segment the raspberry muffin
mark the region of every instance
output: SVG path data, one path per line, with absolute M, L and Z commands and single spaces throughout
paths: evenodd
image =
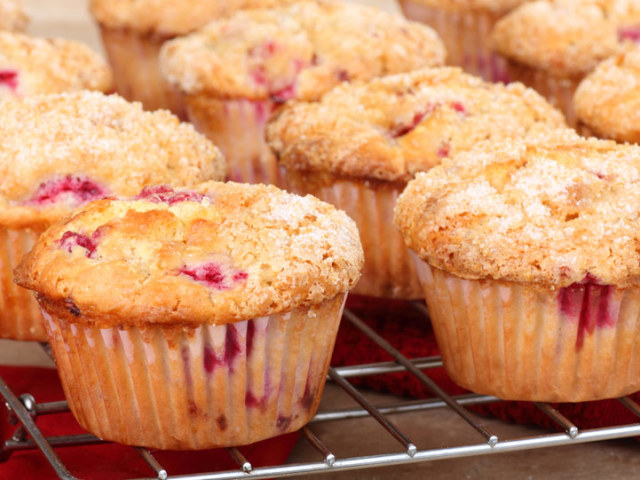
M 480 76 L 489 81 L 499 81 L 508 82 L 508 78 L 505 61 L 491 51 L 488 40 L 491 31 L 497 20 L 516 7 L 529 0 L 397 0 L 405 16 L 410 19 L 422 22 L 432 27 L 441 36 L 447 51 L 447 64 L 461 66 L 466 72 Z
M 574 126 L 576 122 L 573 100 L 573 95 L 580 81 L 601 61 L 617 53 L 623 44 L 640 40 L 640 0 L 545 0 L 524 4 L 499 21 L 491 34 L 491 43 L 495 51 L 507 59 L 509 74 L 512 80 L 518 80 L 535 89 L 564 112 L 570 125 Z
M 179 96 L 163 81 L 158 68 L 158 54 L 163 43 L 170 39 L 193 32 L 213 20 L 226 17 L 238 10 L 245 8 L 269 7 L 291 3 L 294 0 L 95 0 L 90 0 L 90 11 L 99 25 L 104 46 L 115 75 L 117 91 L 127 99 L 140 101 L 148 111 L 162 108 L 169 109 L 179 116 L 184 117 Z
M 15 31 L 23 31 L 26 29 L 28 22 L 28 18 L 20 1 L 21 0 L 0 0 L 0 30 Z
M 399 17 L 372 8 L 329 2 L 316 3 L 304 2 L 286 8 L 240 12 L 229 19 L 213 22 L 196 33 L 167 43 L 161 53 L 161 67 L 167 79 L 184 93 L 189 120 L 219 146 L 229 162 L 231 180 L 253 183 L 279 183 L 279 173 L 275 162 L 264 140 L 265 123 L 276 108 L 290 99 L 314 100 L 339 83 L 352 80 L 364 80 L 389 73 L 410 71 L 422 67 L 441 64 L 444 59 L 444 49 L 436 34 L 428 27 L 405 21 Z
M 69 40 L 36 38 L 19 33 L 0 32 L 0 97 L 7 95 L 20 97 L 46 93 L 60 93 L 84 89 L 108 92 L 113 89 L 111 72 L 106 63 L 95 53 L 83 44 Z
M 132 195 L 146 185 L 163 184 L 187 186 L 207 180 L 224 178 L 225 164 L 218 150 L 189 125 L 180 123 L 177 118 L 167 112 L 147 113 L 142 111 L 140 104 L 130 104 L 120 97 L 88 92 L 32 96 L 19 101 L 7 99 L 0 102 L 0 137 L 2 141 L 0 152 L 0 337 L 21 340 L 45 341 L 47 337 L 37 305 L 30 292 L 14 284 L 12 270 L 29 250 L 40 233 L 53 223 L 88 201 L 110 195 Z
M 395 220 L 408 245 L 418 255 L 421 276 L 434 330 L 447 372 L 456 383 L 471 390 L 511 400 L 573 402 L 611 398 L 640 390 L 640 351 L 635 347 L 640 341 L 640 167 L 640 147 L 595 139 L 583 139 L 570 129 L 533 138 L 496 142 L 485 142 L 425 173 L 418 174 L 397 201 Z
M 270 186 L 212 182 L 186 191 L 162 187 L 148 188 L 135 198 L 98 200 L 45 232 L 17 270 L 18 283 L 37 292 L 60 375 L 72 411 L 82 426 L 101 438 L 127 444 L 166 449 L 199 449 L 247 444 L 301 428 L 316 412 L 324 384 L 346 294 L 357 280 L 363 259 L 356 226 L 344 213 L 312 197 L 298 197 Z
M 482 139 L 518 138 L 539 130 L 564 126 L 563 116 L 537 94 L 519 84 L 504 85 L 488 83 L 452 67 L 442 67 L 395 75 L 373 80 L 365 84 L 342 85 L 327 93 L 317 102 L 295 103 L 286 107 L 268 126 L 266 138 L 284 168 L 287 188 L 297 193 L 310 193 L 343 209 L 356 220 L 361 234 L 366 260 L 362 279 L 353 291 L 358 294 L 391 298 L 410 299 L 423 297 L 414 265 L 401 237 L 392 226 L 393 210 L 397 197 L 416 172 L 428 170 L 446 158 L 468 149 Z
M 636 143 L 640 142 L 640 47 L 635 46 L 603 62 L 579 84 L 574 97 L 575 108 L 580 132 L 587 135 L 591 134 L 603 138 L 609 138 L 621 142 L 629 142 Z

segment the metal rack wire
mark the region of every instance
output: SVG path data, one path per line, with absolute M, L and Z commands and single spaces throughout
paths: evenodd
M 157 461 L 148 449 L 134 448 L 149 466 L 153 476 L 134 480 L 217 480 L 277 478 L 424 462 L 438 459 L 464 457 L 574 444 L 636 436 L 640 436 L 640 406 L 629 397 L 618 400 L 639 418 L 639 422 L 627 425 L 581 430 L 549 404 L 539 403 L 534 404 L 563 429 L 565 433 L 554 433 L 515 439 L 501 440 L 464 407 L 469 405 L 500 401 L 495 397 L 473 394 L 450 396 L 422 371 L 443 365 L 438 357 L 409 359 L 352 312 L 346 309 L 344 317 L 391 356 L 395 361 L 336 368 L 330 368 L 328 377 L 354 400 L 361 408 L 339 409 L 320 411 L 308 425 L 302 429 L 302 436 L 319 454 L 319 460 L 310 462 L 254 468 L 249 460 L 236 448 L 226 449 L 239 468 L 232 470 L 185 475 L 172 475 Z M 4 397 L 10 413 L 9 418 L 17 427 L 13 435 L 0 449 L 0 461 L 10 461 L 11 454 L 16 451 L 39 448 L 61 479 L 70 480 L 76 479 L 58 457 L 55 448 L 107 443 L 90 434 L 45 437 L 37 426 L 37 416 L 68 412 L 67 402 L 61 401 L 37 404 L 29 393 L 18 397 L 0 377 L 0 394 Z M 380 454 L 339 458 L 313 431 L 313 425 L 321 422 L 363 418 L 370 417 L 376 420 L 397 443 L 403 451 Z M 474 430 L 476 435 L 466 445 L 431 449 L 421 449 L 389 419 L 389 414 L 413 414 L 417 412 L 445 408 L 453 411 Z M 414 376 L 435 395 L 434 399 L 405 401 L 383 407 L 376 407 L 350 382 L 349 378 L 392 373 L 406 371 Z M 428 315 L 423 304 L 417 302 L 412 305 L 424 314 Z

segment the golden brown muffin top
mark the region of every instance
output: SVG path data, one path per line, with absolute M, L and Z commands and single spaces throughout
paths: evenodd
M 145 186 L 164 183 L 176 186 L 188 186 L 208 180 L 225 178 L 226 165 L 217 148 L 188 124 L 184 124 L 167 111 L 144 112 L 139 103 L 129 103 L 115 95 L 108 96 L 95 92 L 83 92 L 29 97 L 19 101 L 6 99 L 0 102 L 0 136 L 2 143 L 0 150 L 0 224 L 16 228 L 35 225 L 44 226 L 68 213 L 81 203 L 108 195 L 133 195 Z
M 440 67 L 375 79 L 365 84 L 344 84 L 326 93 L 319 102 L 290 104 L 267 126 L 267 138 L 273 151 L 287 169 L 325 171 L 340 175 L 390 181 L 408 181 L 419 171 L 425 171 L 438 164 L 445 158 L 469 149 L 477 142 L 486 139 L 517 138 L 538 130 L 566 126 L 562 115 L 535 92 L 519 84 L 502 85 L 489 83 L 451 67 Z
M 170 37 L 189 33 L 205 25 L 212 20 L 228 16 L 238 10 L 256 8 L 270 8 L 293 3 L 300 0 L 90 0 L 90 10 L 95 19 L 103 26 L 116 29 L 120 28 L 133 30 L 142 34 L 153 34 Z
M 20 33 L 0 32 L 0 96 L 6 95 L 27 96 L 42 93 L 57 93 L 85 89 L 106 92 L 113 90 L 113 81 L 110 69 L 101 57 L 83 44 L 71 40 L 35 38 Z
M 640 47 L 634 46 L 626 51 L 603 62 L 589 75 L 583 80 L 576 91 L 574 98 L 574 103 L 578 119 L 586 125 L 599 136 L 614 139 L 621 142 L 640 142 Z
M 472 11 L 477 11 L 501 13 L 506 12 L 516 7 L 521 4 L 532 0 L 412 0 L 412 2 L 443 10 L 467 12 Z
M 26 29 L 28 22 L 28 18 L 22 5 L 20 0 L 0 0 L 0 30 L 17 31 L 23 31 Z
M 294 98 L 307 100 L 316 99 L 327 90 L 343 81 L 373 78 L 380 75 L 414 70 L 418 68 L 443 64 L 446 51 L 436 33 L 428 27 L 376 9 L 357 5 L 330 2 L 312 3 L 307 2 L 277 9 L 242 11 L 225 20 L 215 21 L 195 33 L 166 43 L 161 52 L 161 69 L 170 82 L 189 94 L 205 92 L 216 96 L 261 99 L 271 98 L 279 102 Z
M 584 139 L 570 130 L 560 130 L 552 134 L 516 141 L 484 142 L 475 149 L 461 154 L 426 173 L 419 173 L 399 198 L 395 213 L 395 223 L 402 233 L 408 246 L 431 265 L 461 277 L 473 279 L 483 278 L 540 284 L 549 287 L 561 287 L 585 281 L 622 287 L 640 285 L 640 147 L 595 139 Z
M 357 282 L 363 261 L 363 253 L 355 223 L 343 212 L 310 196 L 302 197 L 284 192 L 272 186 L 209 182 L 187 191 L 177 191 L 164 187 L 149 188 L 136 198 L 99 200 L 88 205 L 71 217 L 47 230 L 16 271 L 17 282 L 44 297 L 45 308 L 72 321 L 108 326 L 156 323 L 187 325 L 232 323 L 317 304 L 349 289 Z
M 616 53 L 625 39 L 640 39 L 640 0 L 543 0 L 522 5 L 501 19 L 496 25 L 491 35 L 491 43 L 497 52 L 520 63 L 544 70 L 556 76 L 581 76 L 590 71 L 602 60 Z

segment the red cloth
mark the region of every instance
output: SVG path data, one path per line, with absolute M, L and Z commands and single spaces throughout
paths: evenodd
M 430 322 L 407 302 L 380 300 L 350 295 L 347 306 L 379 334 L 409 358 L 434 356 L 439 354 Z M 581 429 L 636 423 L 639 419 L 616 399 L 591 402 L 555 404 L 558 410 Z M 336 366 L 378 362 L 393 360 L 388 354 L 362 333 L 347 320 L 343 320 L 333 354 L 332 364 Z M 478 413 L 517 423 L 538 425 L 546 428 L 558 430 L 558 426 L 532 403 L 526 402 L 502 401 L 468 408 Z M 398 395 L 420 398 L 432 398 L 431 392 L 409 373 L 400 373 L 352 379 L 355 384 Z M 425 370 L 427 375 L 438 383 L 448 393 L 454 395 L 468 392 L 450 380 L 443 368 Z M 640 392 L 630 396 L 640 403 Z
M 121 478 L 155 477 L 153 471 L 133 448 L 115 444 L 101 444 L 103 445 L 57 448 L 56 452 L 74 476 L 85 479 L 97 480 Z M 0 375 L 18 396 L 23 393 L 31 393 L 38 403 L 64 399 L 56 371 L 51 369 L 27 367 L 0 367 Z M 217 471 L 239 468 L 224 449 L 191 452 L 152 451 L 154 455 L 170 475 Z M 13 453 L 6 462 L 0 464 L 0 479 L 54 479 L 58 477 L 38 449 Z M 253 467 L 282 464 L 287 459 L 299 436 L 298 432 L 239 448 Z M 37 419 L 37 423 L 45 435 L 64 435 L 84 432 L 70 413 L 63 414 L 43 415 Z M 15 427 L 9 426 L 3 417 L 0 428 L 3 441 L 12 434 Z

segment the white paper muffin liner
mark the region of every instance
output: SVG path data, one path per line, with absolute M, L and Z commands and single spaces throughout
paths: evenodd
M 102 328 L 72 323 L 43 313 L 62 384 L 72 412 L 82 426 L 101 438 L 125 444 L 164 449 L 200 449 L 248 444 L 299 429 L 313 417 L 320 401 L 346 295 L 341 294 L 317 306 L 226 325 L 200 327 L 193 329 L 158 325 L 135 328 Z
M 401 299 L 415 299 L 424 297 L 411 255 L 400 234 L 393 225 L 393 212 L 397 198 L 405 187 L 404 183 L 364 181 L 333 177 L 329 174 L 318 174 L 285 170 L 285 188 L 302 195 L 309 193 L 345 211 L 357 224 L 364 252 L 365 261 L 360 280 L 350 293 L 368 296 Z
M 172 87 L 164 79 L 160 71 L 158 58 L 160 49 L 167 39 L 161 37 L 149 35 L 141 35 L 135 32 L 123 29 L 113 29 L 102 26 L 100 27 L 103 44 L 110 64 L 112 68 L 117 92 L 129 101 L 140 101 L 146 110 L 168 109 L 182 119 L 186 118 L 183 101 L 180 92 Z
M 221 151 L 227 160 L 228 168 L 228 179 L 237 182 L 257 184 L 261 183 L 282 186 L 281 172 L 275 157 L 265 141 L 265 126 L 277 105 L 270 100 L 258 101 L 246 99 L 221 99 L 203 95 L 186 95 L 185 100 L 188 120 L 194 125 L 197 130 L 209 138 Z
M 457 384 L 476 392 L 511 400 L 561 402 L 578 402 L 617 397 L 640 390 L 640 349 L 636 348 L 640 341 L 640 288 L 630 288 L 621 290 L 611 286 L 585 285 L 553 290 L 512 282 L 462 279 L 417 260 L 433 327 L 446 371 Z
M 486 11 L 477 11 L 459 12 L 431 7 L 414 0 L 399 0 L 398 2 L 406 18 L 426 24 L 433 28 L 441 36 L 447 51 L 447 64 L 461 67 L 468 72 L 494 82 L 508 82 L 509 78 L 506 63 L 502 58 L 493 53 L 489 47 L 489 36 L 494 25 L 504 13 L 500 14 Z
M 17 266 L 25 254 L 29 252 L 40 234 L 29 229 L 11 229 L 4 227 L 0 227 L 0 338 L 30 341 L 47 341 L 47 336 L 38 305 L 32 292 L 19 286 L 14 283 L 13 271 Z
M 564 114 L 569 126 L 575 128 L 578 122 L 573 101 L 574 94 L 583 77 L 570 78 L 566 77 L 556 77 L 541 69 L 533 68 L 523 64 L 513 61 L 507 61 L 507 65 L 510 77 L 512 81 L 518 81 L 535 90 L 544 97 Z

